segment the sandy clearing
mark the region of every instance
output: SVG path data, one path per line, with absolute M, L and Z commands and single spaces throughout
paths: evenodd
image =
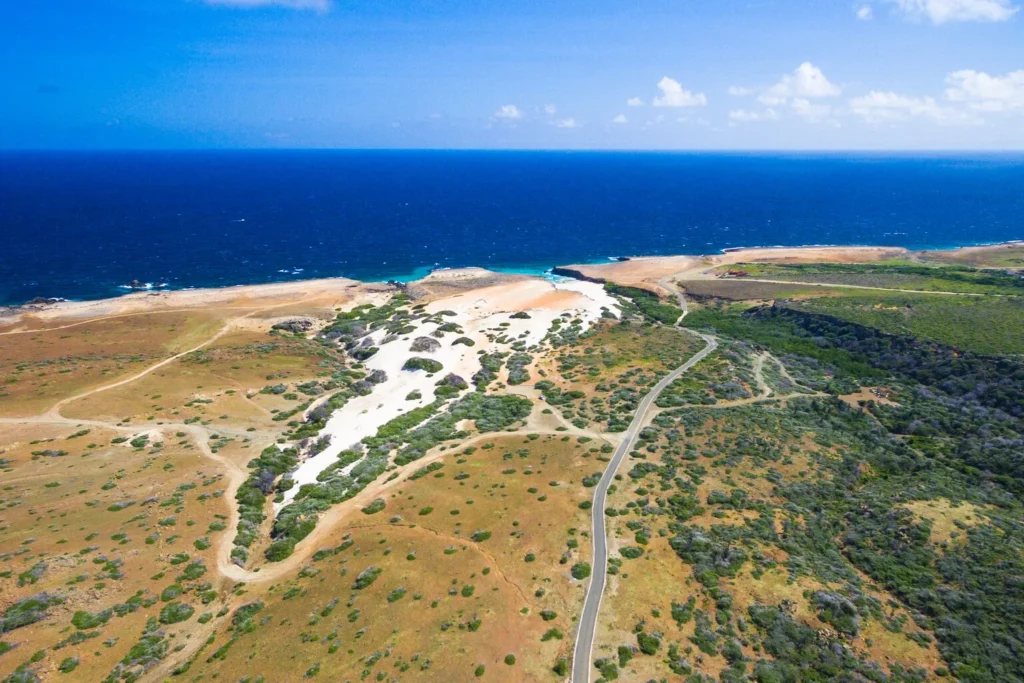
M 713 255 L 690 256 L 638 257 L 627 261 L 564 266 L 587 277 L 612 281 L 623 285 L 642 286 L 668 294 L 665 283 L 669 278 L 686 279 L 702 279 L 714 277 L 713 270 L 724 265 L 755 262 L 806 263 L 828 262 L 833 263 L 866 263 L 893 258 L 905 258 L 913 252 L 897 247 L 857 246 L 842 247 L 809 246 L 805 247 L 764 247 L 737 249 Z

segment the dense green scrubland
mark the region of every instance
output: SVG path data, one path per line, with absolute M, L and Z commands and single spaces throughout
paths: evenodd
M 886 618 L 862 589 L 858 571 L 892 594 L 920 628 L 933 634 L 947 667 L 936 671 L 893 671 L 887 676 L 847 650 L 826 647 L 787 615 L 782 605 L 753 605 L 746 615 L 719 617 L 717 629 L 707 624 L 700 649 L 721 652 L 730 660 L 730 681 L 752 674 L 755 680 L 917 680 L 946 675 L 964 681 L 1024 681 L 1024 594 L 1019 579 L 1024 568 L 1024 544 L 1020 524 L 1024 510 L 1024 362 L 1009 355 L 986 355 L 813 312 L 813 306 L 774 305 L 750 308 L 707 308 L 689 315 L 685 324 L 761 345 L 831 395 L 883 383 L 892 387 L 896 405 L 869 401 L 865 413 L 833 398 L 798 399 L 787 404 L 737 409 L 729 419 L 762 426 L 785 446 L 808 432 L 835 457 L 815 457 L 814 473 L 804 481 L 778 479 L 775 490 L 789 512 L 798 512 L 804 524 L 788 523 L 781 535 L 767 523 L 765 503 L 744 496 L 741 484 L 714 503 L 758 510 L 761 516 L 740 526 L 713 526 L 707 531 L 685 525 L 686 518 L 707 501 L 683 500 L 672 506 L 672 546 L 707 591 L 721 601 L 724 580 L 748 562 L 760 563 L 758 546 L 768 542 L 786 550 L 789 573 L 847 585 L 833 594 L 811 596 L 824 616 L 840 633 L 855 628 L 861 619 Z M 930 522 L 916 518 L 904 504 L 938 498 L 971 502 L 988 510 L 986 522 L 963 530 L 957 543 L 932 543 Z M 741 467 L 745 458 L 777 460 L 786 452 L 783 448 L 749 449 L 741 437 L 710 456 L 711 464 Z M 663 414 L 658 424 L 688 434 L 704 425 L 708 416 L 695 409 Z M 733 639 L 753 639 L 774 658 L 750 662 L 727 652 Z M 657 471 L 664 478 L 673 464 L 694 476 L 683 451 L 682 461 L 664 456 Z M 945 305 L 968 307 L 976 302 L 949 298 Z M 1012 343 L 1000 350 L 1012 353 L 1018 349 Z M 745 634 L 735 621 L 745 618 Z M 680 496 L 692 485 L 684 481 Z

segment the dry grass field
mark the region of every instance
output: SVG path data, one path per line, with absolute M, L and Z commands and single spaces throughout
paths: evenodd
M 595 487 L 650 387 L 702 349 L 708 338 L 644 319 L 641 308 L 586 282 L 559 291 L 541 280 L 469 270 L 437 275 L 403 289 L 332 281 L 161 295 L 6 313 L 0 320 L 0 680 L 175 681 L 568 681 L 595 541 L 590 526 Z M 953 457 L 965 416 L 998 415 L 1002 431 L 963 440 L 996 451 L 1014 442 L 1008 407 L 943 414 L 932 396 L 953 384 L 921 390 L 903 375 L 879 376 L 884 352 L 863 363 L 849 351 L 872 332 L 844 330 L 835 348 L 828 346 L 834 318 L 803 330 L 767 317 L 824 309 L 839 315 L 858 291 L 711 277 L 712 270 L 753 260 L 766 269 L 772 252 L 594 266 L 592 272 L 674 295 L 679 288 L 690 296 L 687 323 L 716 338 L 717 348 L 661 392 L 615 474 L 604 509 L 610 562 L 590 665 L 590 680 L 774 681 L 778 680 L 981 681 L 1000 664 L 982 661 L 965 626 L 952 636 L 927 610 L 956 614 L 961 624 L 996 624 L 1015 601 L 985 597 L 990 586 L 1012 587 L 1013 558 L 990 549 L 1015 542 L 1020 506 L 1002 489 L 1015 475 L 976 455 L 969 467 Z M 1007 250 L 916 255 L 869 249 L 860 256 L 874 264 L 942 259 L 1005 268 L 1016 252 Z M 960 613 L 971 601 L 946 599 L 973 579 L 968 566 L 989 579 L 970 588 L 990 613 Z M 788 249 L 777 258 L 806 265 L 814 254 Z M 403 356 L 385 371 L 373 364 L 398 348 Z M 858 251 L 845 250 L 836 262 L 857 263 Z M 934 298 L 954 308 L 968 296 Z M 308 469 L 325 452 L 335 462 Z

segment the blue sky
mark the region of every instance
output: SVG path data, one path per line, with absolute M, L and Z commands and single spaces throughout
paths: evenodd
M 1016 0 L 509 0 L 488 2 L 464 0 L 53 0 L 8 3 L 0 29 L 0 148 L 242 148 L 309 147 L 657 149 L 1024 149 L 1024 13 Z

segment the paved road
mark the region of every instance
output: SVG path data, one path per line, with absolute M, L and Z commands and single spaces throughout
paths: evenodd
M 592 511 L 592 530 L 593 548 L 591 560 L 592 574 L 587 590 L 584 606 L 578 625 L 573 660 L 572 683 L 589 683 L 592 666 L 591 660 L 593 644 L 601 602 L 606 583 L 608 554 L 604 512 L 608 488 L 625 454 L 630 451 L 632 444 L 645 421 L 648 413 L 659 394 L 676 379 L 717 348 L 717 341 L 713 336 L 698 334 L 706 341 L 706 346 L 681 366 L 664 377 L 641 401 L 633 420 L 624 434 L 623 440 L 614 454 L 595 490 Z

